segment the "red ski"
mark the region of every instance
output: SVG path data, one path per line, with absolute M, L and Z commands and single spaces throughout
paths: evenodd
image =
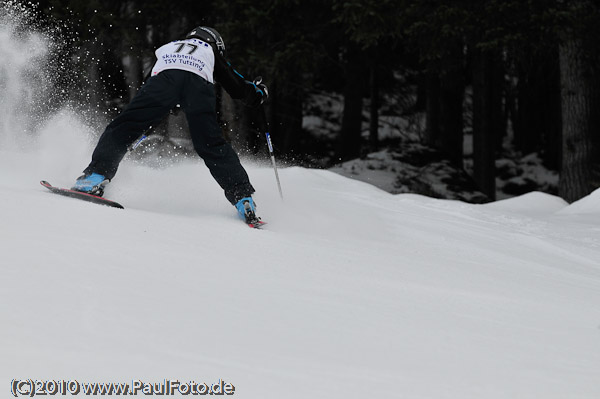
M 255 220 L 257 221 L 250 222 L 246 222 L 247 225 L 252 228 L 258 229 L 263 228 L 261 227 L 267 224 L 267 223 L 260 220 Z
M 93 203 L 112 207 L 122 209 L 124 209 L 124 207 L 118 203 L 104 198 L 99 196 L 89 194 L 81 192 L 63 188 L 55 187 L 46 181 L 40 181 L 41 185 L 45 187 L 54 193 L 65 196 Z

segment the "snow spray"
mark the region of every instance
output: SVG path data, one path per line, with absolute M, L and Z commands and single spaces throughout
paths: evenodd
M 72 64 L 77 60 L 73 56 L 78 50 L 74 37 L 65 32 L 69 29 L 65 24 L 46 16 L 32 3 L 9 0 L 0 3 L 0 92 L 0 156 L 9 167 L 0 167 L 0 179 L 5 180 L 12 178 L 12 168 L 30 174 L 32 180 L 49 179 L 58 185 L 70 184 L 89 162 L 91 142 L 97 129 L 92 128 L 87 103 L 76 98 L 81 86 L 80 74 Z
M 17 3 L 9 1 L 0 6 L 0 65 L 0 108 L 2 115 L 0 122 L 0 149 L 15 149 L 25 144 L 38 123 L 37 116 L 41 116 L 39 111 L 45 99 L 48 78 L 44 76 L 46 71 L 45 65 L 50 45 L 42 34 L 26 30 L 25 26 L 32 17 L 28 10 Z
M 81 86 L 80 74 L 72 66 L 74 53 L 77 49 L 74 37 L 67 38 L 65 31 L 69 29 L 64 23 L 52 20 L 40 12 L 34 4 L 10 0 L 0 2 L 0 91 L 0 156 L 9 167 L 0 167 L 0 178 L 4 181 L 13 177 L 12 169 L 18 169 L 24 173 L 30 173 L 32 180 L 50 179 L 56 184 L 69 184 L 89 162 L 91 142 L 95 130 L 91 126 L 85 102 L 74 99 Z

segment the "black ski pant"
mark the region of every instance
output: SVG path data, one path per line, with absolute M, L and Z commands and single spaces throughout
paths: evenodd
M 242 198 L 250 196 L 254 191 L 247 174 L 230 144 L 226 142 L 217 123 L 216 104 L 214 85 L 197 75 L 186 71 L 173 69 L 163 71 L 148 79 L 130 103 L 105 129 L 93 153 L 90 165 L 85 169 L 84 173 L 100 173 L 110 180 L 115 176 L 119 164 L 125 155 L 130 145 L 152 126 L 158 124 L 176 104 L 180 104 L 186 116 L 194 148 L 203 160 L 214 178 L 224 191 L 228 200 L 234 204 Z

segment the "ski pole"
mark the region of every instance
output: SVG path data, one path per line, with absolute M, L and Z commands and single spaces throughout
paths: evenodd
M 145 134 L 141 136 L 135 143 L 130 146 L 129 151 L 134 151 L 141 143 L 141 142 L 147 138 L 147 137 Z
M 269 131 L 269 128 L 264 107 L 261 104 L 260 116 L 262 120 L 262 127 L 265 133 L 269 151 L 270 156 L 274 171 L 279 192 L 281 199 L 283 200 L 282 190 L 275 159 L 273 147 Z

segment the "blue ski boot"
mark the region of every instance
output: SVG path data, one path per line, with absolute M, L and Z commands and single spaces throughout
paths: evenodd
M 258 227 L 263 224 L 260 220 L 260 218 L 256 216 L 256 206 L 252 198 L 253 197 L 244 197 L 238 201 L 235 205 L 238 212 L 239 217 L 247 224 L 251 227 Z
M 74 186 L 71 189 L 75 191 L 83 192 L 89 194 L 97 196 L 102 196 L 104 192 L 104 188 L 110 181 L 102 175 L 95 173 L 84 175 L 80 176 L 76 181 Z

